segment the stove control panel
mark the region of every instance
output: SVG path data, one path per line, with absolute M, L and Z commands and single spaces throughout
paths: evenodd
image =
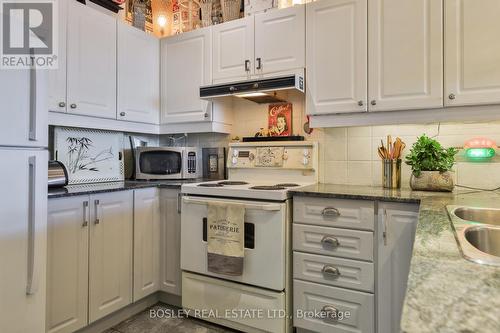
M 239 168 L 243 169 L 254 168 L 272 168 L 295 169 L 314 169 L 314 158 L 316 153 L 315 146 L 311 144 L 302 143 L 297 145 L 292 145 L 288 144 L 268 146 L 258 145 L 247 145 L 243 144 L 230 145 L 227 164 L 228 168 Z

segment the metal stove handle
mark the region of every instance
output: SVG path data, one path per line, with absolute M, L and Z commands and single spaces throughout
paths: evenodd
M 239 204 L 244 205 L 245 209 L 251 209 L 267 211 L 277 211 L 281 210 L 281 204 L 254 204 L 239 202 L 220 201 L 214 200 L 209 199 L 209 200 L 200 199 L 188 197 L 183 197 L 183 202 L 187 204 L 199 204 L 203 205 L 214 204 L 222 205 L 227 204 Z

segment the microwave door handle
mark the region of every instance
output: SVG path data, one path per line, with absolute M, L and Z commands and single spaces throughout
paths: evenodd
M 244 205 L 245 209 L 250 209 L 266 211 L 277 211 L 281 210 L 281 205 L 279 204 L 252 204 L 248 203 L 243 204 L 242 202 L 242 205 Z M 233 202 L 210 200 L 197 199 L 189 197 L 183 197 L 183 202 L 187 204 L 199 204 L 203 205 L 214 204 L 221 205 L 228 204 L 232 204 Z

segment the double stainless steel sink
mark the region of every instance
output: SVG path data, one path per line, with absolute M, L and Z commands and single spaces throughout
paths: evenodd
M 500 209 L 467 207 L 461 206 L 446 206 L 450 216 L 457 240 L 463 256 L 469 260 L 477 263 L 489 265 L 500 266 Z

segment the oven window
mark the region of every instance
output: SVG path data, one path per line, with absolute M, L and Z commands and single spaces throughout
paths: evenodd
M 255 225 L 251 223 L 246 223 L 245 221 L 245 229 L 244 233 L 245 239 L 245 243 L 244 247 L 248 249 L 254 249 L 255 247 Z M 208 219 L 207 218 L 203 218 L 203 241 L 207 242 Z
M 167 151 L 148 151 L 140 153 L 140 172 L 144 174 L 157 175 L 166 175 L 177 174 L 181 173 L 182 165 L 182 160 L 180 152 Z

